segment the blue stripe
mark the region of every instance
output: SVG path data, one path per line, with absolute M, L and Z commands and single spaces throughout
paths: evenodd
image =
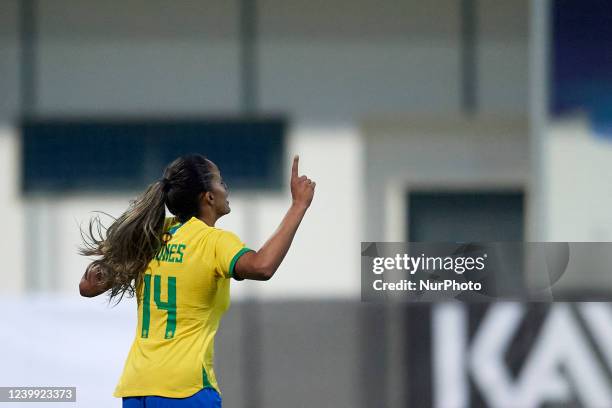
M 181 223 L 169 229 L 168 233 L 174 235 L 178 229 L 184 225 L 185 224 Z

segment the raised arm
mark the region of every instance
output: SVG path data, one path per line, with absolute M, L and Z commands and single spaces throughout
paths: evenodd
M 100 263 L 94 261 L 89 264 L 81 280 L 79 285 L 79 289 L 81 296 L 88 297 L 94 297 L 99 295 L 105 292 L 110 288 L 108 285 L 104 285 L 103 280 L 103 274 Z
M 292 204 L 277 229 L 262 247 L 257 251 L 248 252 L 240 257 L 235 266 L 234 273 L 237 279 L 268 280 L 273 276 L 287 253 L 300 223 L 312 201 L 316 183 L 305 176 L 298 176 L 299 156 L 295 155 L 293 161 L 290 184 L 292 197 Z

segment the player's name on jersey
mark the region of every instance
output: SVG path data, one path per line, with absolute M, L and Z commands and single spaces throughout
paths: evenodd
M 162 262 L 179 263 L 183 262 L 184 255 L 184 251 L 186 248 L 186 244 L 168 244 L 162 246 L 155 259 Z

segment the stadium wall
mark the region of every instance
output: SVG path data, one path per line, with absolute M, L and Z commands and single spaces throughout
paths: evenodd
M 353 123 L 370 114 L 429 113 L 462 113 L 462 59 L 460 2 L 454 0 L 385 2 L 339 0 L 325 3 L 326 13 L 312 12 L 318 8 L 311 2 L 266 0 L 257 3 L 258 32 L 253 70 L 257 92 L 255 108 L 263 112 L 287 112 L 294 121 L 321 121 Z M 57 0 L 52 2 L 37 2 L 33 76 L 34 94 L 32 112 L 41 115 L 127 116 L 132 115 L 239 114 L 243 108 L 241 75 L 239 10 L 237 2 L 194 2 L 168 3 L 160 0 L 141 2 Z M 527 105 L 527 48 L 529 1 L 522 0 L 511 2 L 476 2 L 475 54 L 471 63 L 476 77 L 472 86 L 476 96 L 475 113 L 525 114 Z M 0 86 L 3 96 L 0 106 L 0 119 L 13 122 L 20 110 L 19 0 L 5 0 L 0 15 Z

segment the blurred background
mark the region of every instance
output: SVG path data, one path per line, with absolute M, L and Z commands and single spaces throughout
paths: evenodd
M 608 303 L 377 305 L 360 303 L 360 241 L 611 241 L 612 229 L 612 7 L 604 0 L 551 0 L 317 1 L 289 0 L 184 1 L 0 0 L 0 210 L 3 215 L 1 290 L 4 330 L 0 331 L 0 386 L 76 386 L 78 407 L 120 407 L 112 394 L 135 332 L 137 304 L 131 299 L 109 308 L 104 298 L 81 299 L 76 288 L 88 260 L 77 255 L 80 228 L 97 209 L 116 216 L 179 154 L 199 151 L 217 163 L 229 182 L 232 213 L 217 224 L 238 234 L 252 248 L 258 248 L 276 228 L 290 203 L 288 181 L 291 156 L 299 152 L 301 171 L 317 182 L 317 195 L 278 274 L 270 282 L 232 282 L 233 305 L 223 321 L 216 343 L 216 367 L 226 408 L 313 407 L 612 407 L 612 309 Z M 570 284 L 577 290 L 590 285 L 607 292 L 594 277 Z

